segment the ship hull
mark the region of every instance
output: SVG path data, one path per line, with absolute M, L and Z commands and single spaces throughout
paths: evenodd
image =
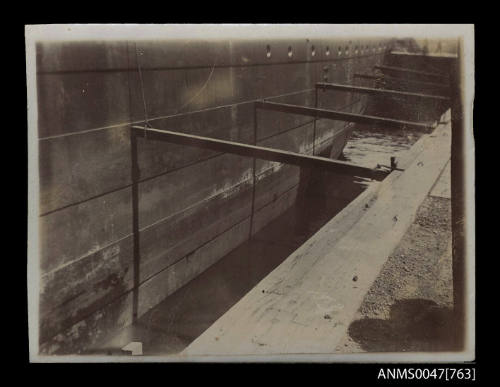
M 138 183 L 136 204 L 133 199 L 131 125 L 148 123 L 152 127 L 309 154 L 338 158 L 352 130 L 347 123 L 269 111 L 254 112 L 253 102 L 264 98 L 270 101 L 363 113 L 368 97 L 347 93 L 315 92 L 315 82 L 356 83 L 354 72 L 371 72 L 373 65 L 381 64 L 389 45 L 389 40 L 305 39 L 255 41 L 248 39 L 217 41 L 148 41 L 41 43 L 37 45 L 38 126 L 40 165 L 40 233 L 41 237 L 40 347 L 42 353 L 77 353 L 89 348 L 112 331 L 129 324 L 201 273 L 289 208 L 296 201 L 300 178 L 300 167 L 260 160 L 255 161 L 256 183 L 253 187 L 253 159 L 201 149 L 153 141 L 143 138 L 137 140 Z

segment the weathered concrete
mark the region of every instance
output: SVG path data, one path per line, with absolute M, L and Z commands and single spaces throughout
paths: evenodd
M 277 102 L 314 106 L 314 83 L 318 81 L 349 82 L 356 68 L 382 63 L 386 50 L 379 46 L 375 52 L 354 53 L 355 46 L 373 45 L 374 41 L 269 41 L 179 42 L 106 42 L 46 43 L 37 45 L 37 71 L 40 161 L 40 265 L 42 286 L 40 304 L 40 346 L 42 353 L 70 353 L 80 351 L 104 337 L 111 330 L 131 323 L 133 296 L 131 170 L 129 127 L 130 123 L 142 123 L 145 117 L 138 63 L 141 67 L 147 114 L 155 127 L 253 144 L 253 100 L 264 97 Z M 138 140 L 141 261 L 140 268 L 139 309 L 141 313 L 204 270 L 225 252 L 237 246 L 249 233 L 248 217 L 251 203 L 251 160 L 188 147 Z M 299 175 L 298 168 L 258 161 L 254 230 L 259 229 L 293 202 Z M 258 144 L 307 153 L 312 153 L 313 125 L 309 117 L 267 112 L 258 116 Z M 338 156 L 348 133 L 340 133 L 345 123 L 321 120 L 317 122 L 316 152 L 329 150 L 336 137 L 332 156 Z M 366 101 L 357 99 L 348 93 L 320 97 L 318 105 L 357 113 Z M 271 45 L 271 58 L 266 57 L 266 45 Z M 288 45 L 293 49 L 293 57 L 288 56 Z M 148 292 L 156 293 L 149 302 Z
M 451 178 L 448 163 L 436 184 L 419 208 L 414 221 L 384 265 L 379 275 L 369 290 L 348 329 L 348 333 L 335 349 L 336 353 L 375 352 L 459 352 L 461 340 L 457 337 L 454 327 L 456 322 L 453 312 L 452 245 L 451 212 L 451 197 L 441 197 L 442 190 L 435 190 L 438 185 L 451 187 Z
M 128 127 L 120 126 L 109 130 L 61 137 L 39 142 L 40 210 L 41 215 L 69 206 L 74 206 L 78 203 L 106 193 L 117 189 L 124 188 L 131 182 L 130 173 L 130 154 L 129 131 Z
M 394 171 L 381 183 L 368 189 L 257 285 L 233 307 L 182 352 L 181 357 L 217 356 L 210 359 L 220 359 L 232 355 L 332 353 L 343 336 L 370 286 L 378 274 L 383 264 L 413 221 L 416 211 L 441 173 L 450 157 L 451 132 L 448 124 L 439 126 L 431 135 L 425 136 L 417 142 L 398 165 L 406 171 Z
M 444 198 L 451 199 L 451 162 L 448 162 L 440 177 L 437 181 L 430 193 L 431 196 Z

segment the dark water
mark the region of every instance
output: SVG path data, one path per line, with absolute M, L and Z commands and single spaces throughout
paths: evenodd
M 358 126 L 353 132 L 350 139 L 343 150 L 343 158 L 348 161 L 367 167 L 373 167 L 378 164 L 385 165 L 390 165 L 390 156 L 398 156 L 403 152 L 409 149 L 420 137 L 421 133 L 414 131 L 390 130 L 376 129 Z
M 258 232 L 254 237 L 225 256 L 207 270 L 141 317 L 138 323 L 120 332 L 106 347 L 111 348 L 119 348 L 131 341 L 142 341 L 144 355 L 162 355 L 180 352 L 202 333 L 278 265 L 370 185 L 369 180 L 318 170 L 302 169 L 297 199 L 293 206 Z M 417 133 L 359 129 L 355 130 L 344 150 L 343 159 L 372 168 L 377 164 L 390 165 L 390 157 L 409 148 L 418 138 Z

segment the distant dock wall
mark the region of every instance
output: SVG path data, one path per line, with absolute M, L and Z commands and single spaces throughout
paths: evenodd
M 257 111 L 257 139 L 254 138 L 254 101 L 265 98 L 271 101 L 310 106 L 315 104 L 315 83 L 320 81 L 360 84 L 367 81 L 352 78 L 355 72 L 371 72 L 373 66 L 382 63 L 390 45 L 390 40 L 267 40 L 211 41 L 140 41 L 46 42 L 37 44 L 37 76 L 40 200 L 40 353 L 76 353 L 90 347 L 109 333 L 132 322 L 135 298 L 139 317 L 202 272 L 249 237 L 252 196 L 253 159 L 145 139 L 138 139 L 137 150 L 139 168 L 138 207 L 140 254 L 139 266 L 134 266 L 130 125 L 143 123 L 147 117 L 152 127 L 311 154 L 313 147 L 314 118 L 267 111 Z M 257 159 L 253 232 L 257 231 L 293 204 L 299 184 L 300 168 Z M 337 157 L 346 141 L 345 122 L 317 120 L 315 152 Z M 368 100 L 362 94 L 319 92 L 318 107 L 362 113 Z

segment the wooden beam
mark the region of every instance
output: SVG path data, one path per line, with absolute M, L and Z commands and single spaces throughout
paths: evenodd
M 400 91 L 385 89 L 380 89 L 364 87 L 329 83 L 318 82 L 320 83 L 316 83 L 316 88 L 327 90 L 334 90 L 359 93 L 380 96 L 378 95 L 387 96 L 410 97 L 425 99 L 430 99 L 446 101 L 450 99 L 445 96 L 434 95 L 417 93 Z
M 154 140 L 166 141 L 177 144 L 198 147 L 226 153 L 236 154 L 242 156 L 251 157 L 309 168 L 321 168 L 337 173 L 351 175 L 380 180 L 384 178 L 388 172 L 381 170 L 373 169 L 342 161 L 322 157 L 306 155 L 298 153 L 229 141 L 181 133 L 138 126 L 131 126 L 136 136 Z
M 357 78 L 375 80 L 382 80 L 384 77 L 384 75 L 366 74 L 359 73 L 355 73 L 353 76 L 353 78 Z
M 443 81 L 448 82 L 448 76 L 444 74 L 427 72 L 405 68 L 399 67 L 387 66 L 379 65 L 375 65 L 374 68 L 382 71 L 397 72 L 415 75 L 416 76 L 422 76 L 432 78 Z M 446 83 L 441 84 L 446 86 Z
M 364 74 L 356 73 L 352 76 L 355 78 L 368 79 L 373 80 L 394 82 L 424 87 L 429 87 L 434 88 L 445 94 L 449 93 L 449 86 L 444 84 L 417 80 L 411 80 L 407 79 L 388 76 L 384 74 L 379 75 L 371 74 Z
M 414 220 L 417 210 L 438 178 L 450 157 L 450 126 L 439 126 L 431 136 L 422 136 L 410 150 L 402 155 L 401 162 L 405 167 L 405 172 L 393 172 L 381 184 L 371 185 L 297 250 L 264 278 L 237 303 L 189 345 L 181 354 L 183 359 L 193 356 L 205 356 L 209 359 L 237 356 L 268 355 L 292 356 L 314 354 L 323 358 L 332 354 L 345 337 L 360 305 L 383 266 Z
M 381 124 L 386 127 L 397 128 L 407 128 L 429 130 L 433 128 L 433 124 L 420 123 L 373 116 L 356 114 L 324 109 L 278 103 L 264 101 L 255 102 L 256 107 L 266 110 L 270 110 L 302 115 L 312 116 L 318 118 L 322 118 L 367 124 Z
M 390 54 L 392 55 L 422 57 L 433 59 L 456 59 L 459 57 L 455 54 L 447 53 L 415 53 L 400 51 L 391 51 Z

